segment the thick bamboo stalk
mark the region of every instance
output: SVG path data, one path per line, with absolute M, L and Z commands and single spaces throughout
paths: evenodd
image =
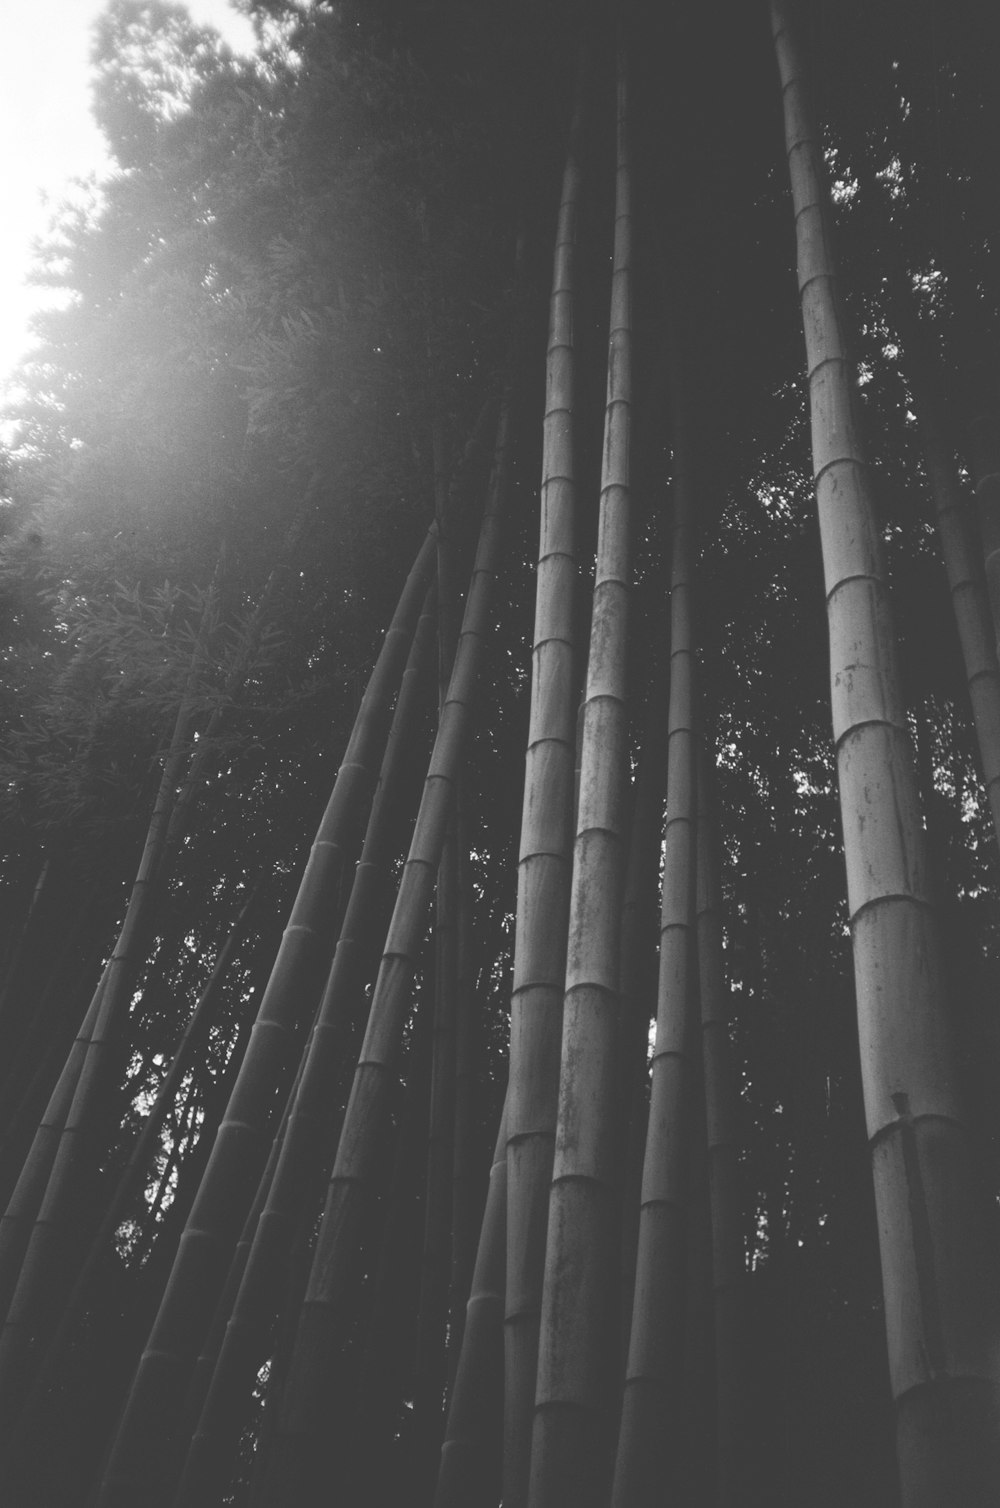
M 330 922 L 343 870 L 371 797 L 376 763 L 386 736 L 391 702 L 403 668 L 434 559 L 433 530 L 421 546 L 370 679 L 307 864 L 228 1107 L 216 1140 L 123 1415 L 98 1500 L 103 1508 L 135 1503 L 137 1493 L 148 1493 L 153 1443 L 170 1441 L 189 1372 L 227 1272 L 232 1250 L 256 1186 L 270 1131 L 275 1093 L 286 1075 L 298 1025 L 311 1017 L 332 949 Z
M 644 1161 L 632 1323 L 612 1498 L 615 1508 L 639 1508 L 660 1501 L 676 1477 L 676 1438 L 684 1338 L 683 1308 L 686 1249 L 684 1213 L 687 1176 L 686 1135 L 690 1112 L 690 1055 L 696 985 L 694 947 L 696 784 L 693 692 L 695 671 L 691 615 L 692 537 L 692 487 L 677 352 L 670 356 L 674 465 L 674 531 L 671 573 L 671 638 L 667 789 L 656 1035 L 652 1060 L 650 1108 Z
M 574 667 L 575 491 L 573 450 L 575 258 L 580 183 L 585 65 L 582 58 L 557 225 L 550 307 L 530 715 L 520 840 L 511 1013 L 508 1106 L 508 1177 L 503 1497 L 506 1508 L 522 1508 L 527 1500 L 549 1190 L 555 1134 L 571 862 L 575 747 Z
M 631 217 L 625 53 L 619 45 L 617 100 L 617 162 L 607 389 L 597 555 L 581 746 L 580 790 L 571 884 L 557 1127 L 549 1211 L 529 1498 L 534 1508 L 561 1501 L 596 1507 L 606 1501 L 612 1461 L 611 1422 L 616 1371 L 613 1362 L 617 1214 L 617 1035 L 625 793 L 628 779 L 627 628 L 631 568 L 629 469 L 631 410 Z
M 784 102 L 786 144 L 797 230 L 798 266 L 811 402 L 814 470 L 830 625 L 832 700 L 857 995 L 864 1097 L 872 1157 L 903 1508 L 940 1508 L 960 1502 L 978 1508 L 1000 1500 L 1000 1444 L 996 1370 L 1000 1354 L 993 1243 L 958 1079 L 935 920 L 930 907 L 927 861 L 875 513 L 854 414 L 855 396 L 831 249 L 821 146 L 805 100 L 802 64 L 790 28 L 788 6 L 772 0 L 771 16 Z
M 302 1222 L 311 1218 L 319 1195 L 318 1181 L 330 1168 L 334 1107 L 342 1102 L 335 1090 L 376 943 L 372 919 L 380 917 L 380 903 L 396 847 L 394 839 L 399 810 L 399 795 L 413 747 L 435 627 L 432 591 L 426 599 L 402 682 L 360 857 L 333 962 L 279 1144 L 266 1195 L 245 1252 L 243 1269 L 211 1372 L 176 1498 L 178 1508 L 214 1502 L 222 1490 L 242 1423 L 244 1404 L 266 1350 L 268 1329 L 277 1308 L 281 1269 Z M 199 1359 L 199 1370 L 207 1370 L 208 1360 Z
M 747 1378 L 744 1320 L 745 1267 L 739 1175 L 737 1125 L 738 1095 L 730 1036 L 729 998 L 725 981 L 722 933 L 719 821 L 715 777 L 702 742 L 698 751 L 697 896 L 696 918 L 706 1135 L 715 1369 L 715 1502 L 718 1508 L 737 1508 L 745 1499 L 744 1419 Z
M 503 1357 L 507 1200 L 507 1131 L 505 1106 L 498 1132 L 455 1377 L 434 1500 L 434 1508 L 493 1508 L 500 1495 L 502 1437 Z
M 357 1300 L 364 1234 L 375 1191 L 378 1152 L 388 1127 L 399 1052 L 413 976 L 462 761 L 471 712 L 471 701 L 489 628 L 490 603 L 499 554 L 509 452 L 509 402 L 502 405 L 493 471 L 447 699 L 444 703 L 409 854 L 405 864 L 370 1009 L 368 1026 L 345 1116 L 289 1370 L 265 1502 L 299 1505 L 320 1486 L 315 1463 L 322 1460 L 328 1433 L 324 1407 L 326 1379 Z

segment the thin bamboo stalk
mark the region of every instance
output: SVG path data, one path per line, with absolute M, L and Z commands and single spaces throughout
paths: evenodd
M 811 403 L 814 468 L 830 627 L 832 702 L 857 993 L 863 1085 L 878 1217 L 891 1384 L 896 1407 L 897 1447 L 903 1508 L 941 1508 L 957 1502 L 984 1507 L 1000 1499 L 1000 1411 L 997 1400 L 1000 1319 L 992 1277 L 997 1264 L 984 1189 L 979 1186 L 974 1139 L 962 1103 L 935 920 L 929 901 L 928 867 L 876 519 L 854 412 L 856 400 L 831 247 L 821 145 L 804 95 L 803 70 L 785 3 L 772 0 L 771 17 L 784 103 L 786 145 L 797 231 L 798 267 Z
M 722 928 L 718 800 L 714 773 L 702 741 L 698 751 L 697 897 L 696 918 L 701 1028 L 701 1049 L 704 1084 L 715 1370 L 715 1502 L 718 1508 L 736 1508 L 745 1498 L 746 1478 L 744 1418 L 747 1381 L 744 1308 L 745 1268 L 739 1176 L 737 1122 L 738 1097 L 730 1036 L 729 998 L 725 983 Z
M 122 1418 L 99 1495 L 100 1508 L 133 1505 L 137 1494 L 150 1492 L 150 1453 L 172 1437 L 189 1372 L 227 1272 L 235 1241 L 257 1184 L 268 1142 L 276 1088 L 288 1069 L 298 1023 L 311 1016 L 332 949 L 329 924 L 343 870 L 371 797 L 375 764 L 387 733 L 389 712 L 433 564 L 433 529 L 421 546 L 371 676 L 307 864 L 225 1116 L 220 1128 Z
M 678 352 L 669 353 L 673 441 L 674 532 L 671 571 L 671 637 L 667 788 L 656 1035 L 652 1059 L 650 1105 L 643 1174 L 632 1322 L 612 1497 L 613 1508 L 643 1508 L 661 1500 L 677 1483 L 677 1431 L 682 1412 L 680 1393 L 684 1337 L 683 1311 L 686 1261 L 685 1214 L 692 1041 L 696 983 L 694 948 L 696 790 L 694 708 L 695 665 L 692 628 L 693 508 L 691 466 Z
M 457 898 L 457 997 L 455 1090 L 453 1140 L 451 1262 L 449 1301 L 448 1346 L 449 1395 L 453 1385 L 462 1343 L 466 1308 L 474 1270 L 482 1210 L 479 1185 L 482 1181 L 482 1159 L 479 1153 L 476 1107 L 480 1062 L 480 1026 L 477 1008 L 472 912 L 472 885 L 467 817 L 461 784 L 456 799 L 457 846 L 459 864 Z
M 574 669 L 575 498 L 573 429 L 575 269 L 586 63 L 582 53 L 559 210 L 550 303 L 530 715 L 520 840 L 511 1016 L 508 1106 L 508 1168 L 503 1499 L 507 1508 L 522 1508 L 527 1500 L 549 1190 L 555 1135 L 572 841 L 575 747 Z
M 656 670 L 635 789 L 622 909 L 620 959 L 620 1017 L 618 1067 L 618 1153 L 621 1215 L 619 1328 L 621 1357 L 619 1371 L 623 1378 L 627 1360 L 633 1306 L 643 1159 L 648 1117 L 647 1101 L 649 1029 L 656 1005 L 656 968 L 657 900 L 666 768 L 666 717 L 669 692 L 668 678 Z
M 471 701 L 489 628 L 489 611 L 500 548 L 503 507 L 506 497 L 510 421 L 508 400 L 502 405 L 493 470 L 447 698 L 442 709 L 430 766 L 371 1004 L 368 1025 L 344 1121 L 295 1342 L 264 1501 L 301 1504 L 322 1485 L 316 1462 L 322 1461 L 328 1432 L 325 1410 L 325 1381 L 356 1303 L 365 1231 L 373 1199 L 378 1153 L 389 1119 L 398 1056 L 412 981 L 464 750 L 471 712 Z
M 619 41 L 617 91 L 617 161 L 606 410 L 596 566 L 585 699 L 583 705 L 579 799 L 571 885 L 557 1126 L 549 1210 L 529 1498 L 534 1508 L 560 1501 L 596 1507 L 606 1501 L 612 1462 L 611 1424 L 614 1400 L 614 1306 L 618 1224 L 617 1051 L 625 798 L 628 777 L 627 630 L 631 570 L 629 447 L 631 420 L 631 220 L 627 85 L 624 40 Z

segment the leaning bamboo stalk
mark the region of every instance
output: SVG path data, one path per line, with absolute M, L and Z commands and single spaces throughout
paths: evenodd
M 698 750 L 697 894 L 696 920 L 707 1159 L 715 1371 L 715 1500 L 717 1508 L 737 1508 L 745 1494 L 744 1421 L 747 1378 L 744 1319 L 745 1272 L 737 1128 L 738 1095 L 730 1034 L 730 1009 L 724 969 L 718 799 L 714 773 L 702 741 Z
M 402 682 L 362 849 L 331 968 L 279 1144 L 266 1195 L 248 1243 L 228 1319 L 203 1390 L 203 1399 L 176 1497 L 178 1506 L 214 1501 L 225 1486 L 224 1476 L 242 1425 L 242 1409 L 265 1349 L 268 1327 L 275 1314 L 280 1273 L 304 1217 L 311 1215 L 319 1192 L 317 1182 L 329 1165 L 334 1093 L 372 954 L 373 927 L 395 850 L 394 831 L 399 812 L 399 793 L 410 760 L 435 628 L 432 589 L 426 599 Z M 199 1371 L 208 1370 L 208 1359 L 199 1359 Z
M 455 1087 L 453 1135 L 451 1260 L 448 1333 L 449 1392 L 461 1350 L 465 1314 L 475 1263 L 481 1214 L 479 1187 L 482 1178 L 477 1131 L 476 1101 L 479 1084 L 480 1021 L 477 1008 L 472 919 L 472 883 L 467 816 L 461 783 L 456 797 L 456 818 L 459 867 L 457 879 L 457 1010 L 455 1053 Z
M 806 103 L 801 63 L 785 4 L 772 0 L 771 17 L 784 103 L 786 145 L 797 231 L 798 267 L 812 416 L 813 457 L 830 629 L 833 715 L 857 993 L 863 1085 L 879 1230 L 891 1385 L 896 1407 L 896 1441 L 904 1508 L 986 1503 L 1000 1500 L 1000 1449 L 996 1386 L 1000 1342 L 995 1285 L 996 1256 L 958 1079 L 910 742 L 898 679 L 895 644 L 869 476 L 858 438 L 853 380 L 831 246 L 820 140 Z
M 318 1484 L 315 1463 L 322 1458 L 327 1432 L 323 1387 L 357 1298 L 364 1231 L 375 1191 L 378 1151 L 387 1129 L 398 1057 L 414 973 L 470 723 L 472 698 L 489 629 L 490 607 L 500 548 L 509 456 L 510 404 L 503 402 L 493 470 L 449 688 L 441 713 L 425 786 L 370 1007 L 368 1026 L 345 1116 L 292 1355 L 265 1501 L 298 1504 Z
M 561 1501 L 596 1507 L 606 1501 L 612 1461 L 611 1420 L 614 1399 L 613 1332 L 617 1219 L 617 1045 L 625 792 L 628 778 L 627 631 L 631 571 L 629 449 L 631 418 L 631 214 L 625 50 L 619 45 L 617 96 L 617 160 L 606 409 L 596 565 L 581 745 L 579 797 L 571 883 L 557 1126 L 549 1210 L 529 1497 L 534 1508 Z
M 434 1508 L 493 1508 L 500 1492 L 502 1432 L 504 1288 L 507 1206 L 507 1131 L 505 1106 L 502 1114 L 489 1177 L 489 1184 L 470 1290 L 434 1498 Z
M 582 57 L 557 224 L 549 323 L 530 715 L 520 840 L 511 1013 L 508 1106 L 508 1174 L 503 1497 L 506 1508 L 522 1508 L 527 1499 L 549 1189 L 555 1135 L 572 841 L 575 734 L 574 678 L 575 494 L 573 441 L 575 262 L 581 167 L 585 67 Z
M 666 716 L 669 693 L 668 678 L 656 670 L 636 781 L 622 906 L 620 960 L 620 1019 L 618 1053 L 618 1153 L 621 1222 L 619 1323 L 621 1376 L 627 1363 L 633 1305 L 643 1161 L 648 1115 L 647 1096 L 649 1029 L 656 1005 L 658 887 L 666 769 Z
M 247 1207 L 254 1194 L 270 1131 L 275 1090 L 286 1075 L 300 1022 L 310 1019 L 332 951 L 329 926 L 344 867 L 371 797 L 377 760 L 387 733 L 392 698 L 401 675 L 435 555 L 432 529 L 418 552 L 368 684 L 292 908 L 225 1117 L 222 1121 L 123 1414 L 100 1493 L 101 1508 L 134 1503 L 136 1494 L 148 1490 L 150 1450 L 171 1437 L 189 1371 L 217 1299 Z
M 696 986 L 694 944 L 696 787 L 694 709 L 695 670 L 691 606 L 693 557 L 692 480 L 677 351 L 670 352 L 672 409 L 674 526 L 671 571 L 671 636 L 667 788 L 656 1032 L 651 1067 L 651 1094 L 643 1171 L 632 1320 L 612 1497 L 613 1508 L 640 1508 L 660 1500 L 673 1478 L 682 1361 L 684 1280 L 686 1263 L 685 1210 L 687 1175 L 686 1139 L 690 1110 L 690 1056 Z

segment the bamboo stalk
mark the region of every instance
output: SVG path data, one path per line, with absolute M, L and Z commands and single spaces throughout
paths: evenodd
M 802 67 L 785 4 L 772 0 L 771 17 L 784 103 L 786 145 L 797 231 L 798 267 L 811 405 L 814 467 L 830 627 L 832 702 L 857 993 L 863 1085 L 878 1218 L 891 1385 L 896 1407 L 897 1445 L 903 1508 L 983 1505 L 1000 1500 L 1000 1441 L 996 1370 L 1000 1356 L 1000 1328 L 992 1273 L 997 1266 L 984 1189 L 979 1186 L 974 1139 L 962 1105 L 930 887 L 910 741 L 898 683 L 895 644 L 868 473 L 858 438 L 853 381 L 831 249 L 821 147 L 805 98 Z
M 507 1232 L 503 1499 L 506 1508 L 522 1508 L 527 1499 L 549 1189 L 555 1134 L 572 840 L 575 741 L 573 605 L 576 568 L 574 552 L 575 481 L 573 456 L 575 257 L 579 198 L 586 60 L 582 54 L 557 226 L 550 305 L 530 714 L 520 841 L 510 1036 L 510 1074 L 508 1094 L 508 1209 Z
M 695 664 L 691 608 L 693 561 L 693 494 L 688 436 L 678 351 L 669 352 L 673 443 L 674 532 L 671 571 L 671 636 L 667 787 L 656 1035 L 652 1057 L 650 1107 L 643 1170 L 632 1323 L 612 1495 L 613 1508 L 646 1508 L 677 1486 L 677 1429 L 682 1410 L 680 1394 L 684 1335 L 683 1311 L 686 1261 L 685 1214 L 692 1041 L 696 984 L 694 945 L 696 791 L 694 708 Z
M 625 42 L 620 38 L 617 89 L 617 161 L 607 387 L 597 556 L 581 744 L 580 789 L 571 883 L 557 1126 L 549 1210 L 529 1497 L 533 1508 L 560 1501 L 596 1507 L 606 1501 L 612 1462 L 611 1422 L 614 1400 L 614 1307 L 617 1223 L 617 1045 L 625 792 L 628 778 L 627 629 L 631 570 L 629 448 L 631 421 L 631 218 Z
M 327 806 L 314 841 L 230 1101 L 219 1131 L 123 1415 L 99 1496 L 101 1508 L 133 1505 L 137 1492 L 149 1492 L 149 1457 L 155 1442 L 170 1442 L 189 1372 L 228 1269 L 234 1243 L 256 1186 L 268 1141 L 275 1092 L 296 1043 L 296 1025 L 311 1016 L 332 949 L 329 924 L 344 866 L 370 799 L 375 764 L 386 735 L 392 696 L 401 674 L 435 554 L 432 530 L 420 548 L 371 676 Z
M 730 1036 L 729 998 L 725 983 L 719 863 L 720 831 L 715 774 L 702 741 L 698 751 L 697 897 L 696 920 L 707 1153 L 708 1196 L 711 1231 L 711 1274 L 715 1365 L 715 1502 L 718 1508 L 737 1508 L 746 1496 L 744 1415 L 747 1381 L 744 1308 L 745 1270 L 738 1155 L 737 1120 L 738 1097 Z

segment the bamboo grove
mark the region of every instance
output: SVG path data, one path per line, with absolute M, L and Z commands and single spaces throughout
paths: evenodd
M 95 33 L 96 108 L 116 170 L 56 220 L 38 275 L 72 295 L 45 315 L 11 401 L 0 542 L 5 643 L 0 1118 L 0 1481 L 16 1508 L 319 1507 L 644 1508 L 649 1505 L 983 1508 L 1000 1500 L 998 853 L 1000 822 L 997 329 L 996 108 L 985 7 L 780 0 L 686 6 L 250 3 L 259 52 L 239 60 L 172 4 L 113 0 Z

